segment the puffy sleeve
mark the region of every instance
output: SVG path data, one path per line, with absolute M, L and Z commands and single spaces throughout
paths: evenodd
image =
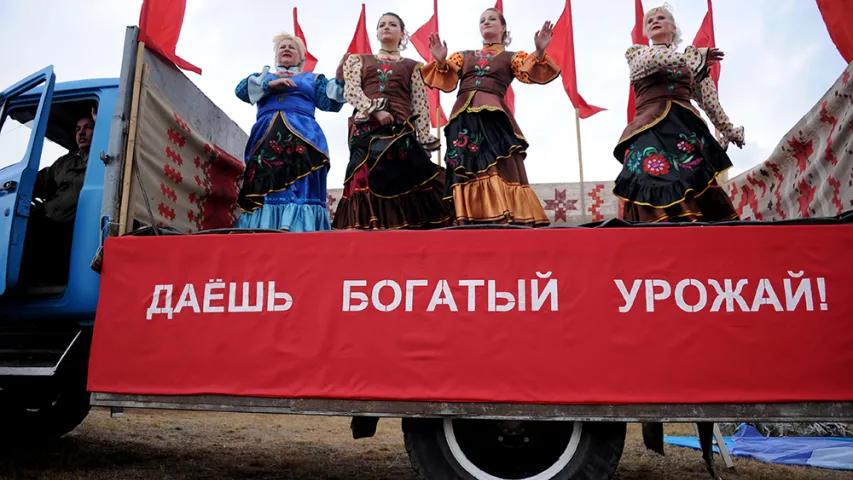
M 437 137 L 433 136 L 430 132 L 430 112 L 427 88 L 421 74 L 422 66 L 419 65 L 413 73 L 411 78 L 412 96 L 412 111 L 417 115 L 416 124 L 419 142 L 423 145 L 426 150 L 434 150 L 438 149 L 439 141 Z
M 559 66 L 546 53 L 543 59 L 540 60 L 535 54 L 530 54 L 522 51 L 517 53 L 513 56 L 512 63 L 513 76 L 522 83 L 531 84 L 546 84 L 559 77 L 561 70 Z
M 682 55 L 688 68 L 690 68 L 693 74 L 695 82 L 701 82 L 709 73 L 709 67 L 707 63 L 708 48 L 698 48 L 692 45 L 688 45 L 685 49 L 684 53 Z
M 332 112 L 339 112 L 342 108 L 345 102 L 337 101 L 328 94 L 329 86 L 335 84 L 335 80 L 330 81 L 322 74 L 315 75 L 315 88 L 314 101 L 317 108 L 323 111 Z
M 384 110 L 387 103 L 387 98 L 371 99 L 363 92 L 361 85 L 361 79 L 363 63 L 360 55 L 350 55 L 347 60 L 344 69 L 344 77 L 345 81 L 344 96 L 347 102 L 355 108 L 355 122 L 366 122 L 370 117 L 373 112 Z
M 269 66 L 265 66 L 262 72 L 250 75 L 241 81 L 235 89 L 235 95 L 243 101 L 250 104 L 255 104 L 265 96 L 269 90 L 268 83 Z
M 342 104 L 347 103 L 344 93 L 345 86 L 345 82 L 342 80 L 332 79 L 334 80 L 329 81 L 326 90 L 326 94 L 328 98 L 336 101 Z
M 655 48 L 643 45 L 634 45 L 626 51 L 625 56 L 629 65 L 631 82 L 640 79 L 662 70 L 683 65 L 685 61 L 685 55 L 677 52 L 671 49 Z
M 734 126 L 724 111 L 720 103 L 716 89 L 711 76 L 706 76 L 702 81 L 695 84 L 692 96 L 706 114 L 718 131 L 718 138 L 720 145 L 726 148 L 729 142 L 737 142 L 742 144 L 744 141 L 744 128 Z
M 422 77 L 426 85 L 433 88 L 437 88 L 446 92 L 452 92 L 456 87 L 459 80 L 459 73 L 463 65 L 464 59 L 463 53 L 456 52 L 446 59 L 444 69 L 439 69 L 434 59 L 421 69 Z

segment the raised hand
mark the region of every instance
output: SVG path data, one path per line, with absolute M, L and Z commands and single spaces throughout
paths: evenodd
M 429 37 L 429 48 L 432 55 L 439 67 L 443 67 L 446 60 L 448 51 L 446 42 L 442 42 L 438 33 L 431 33 Z
M 725 55 L 724 52 L 716 48 L 712 48 L 708 50 L 706 61 L 708 65 L 712 65 L 722 61 Z
M 541 29 L 535 33 L 534 38 L 535 45 L 537 54 L 543 54 L 552 41 L 553 33 L 553 25 L 551 21 L 546 21 Z

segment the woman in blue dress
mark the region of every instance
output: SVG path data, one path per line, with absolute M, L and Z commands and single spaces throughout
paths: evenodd
M 326 138 L 315 118 L 315 110 L 339 112 L 343 105 L 343 70 L 339 65 L 337 79 L 329 80 L 322 75 L 302 71 L 305 55 L 304 43 L 297 37 L 284 32 L 273 39 L 277 67 L 275 71 L 266 66 L 261 73 L 251 75 L 240 82 L 235 91 L 237 97 L 248 103 L 257 105 L 257 116 L 245 152 L 246 169 L 238 200 L 242 212 L 237 222 L 237 228 L 270 229 L 297 232 L 330 230 L 330 220 L 326 205 L 327 194 L 326 183 L 329 166 L 329 153 Z

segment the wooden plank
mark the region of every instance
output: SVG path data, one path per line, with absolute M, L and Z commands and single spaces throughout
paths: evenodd
M 118 222 L 118 236 L 122 236 L 130 229 L 128 224 L 132 224 L 132 219 L 128 213 L 130 206 L 130 185 L 132 176 L 137 126 L 138 107 L 141 88 L 141 82 L 143 63 L 143 58 L 145 46 L 143 42 L 138 42 L 136 58 L 136 63 L 132 93 L 131 108 L 128 131 L 128 137 L 123 174 L 122 187 L 120 191 L 121 198 Z
M 338 416 L 405 417 L 424 417 L 437 418 L 446 417 L 529 420 L 534 419 L 561 421 L 597 421 L 689 423 L 701 421 L 728 422 L 853 422 L 853 402 L 824 402 L 757 404 L 655 404 L 633 405 L 560 405 L 388 401 L 329 399 L 294 399 L 224 396 L 171 396 L 125 395 L 105 393 L 92 393 L 92 406 L 131 408 L 166 409 L 204 411 Z

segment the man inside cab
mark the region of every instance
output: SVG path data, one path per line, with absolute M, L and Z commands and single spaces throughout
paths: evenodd
M 38 172 L 33 191 L 34 204 L 28 221 L 21 275 L 26 285 L 63 285 L 67 283 L 73 233 L 79 195 L 83 186 L 96 116 L 94 107 L 89 115 L 85 115 L 76 122 L 75 137 L 77 148 L 60 157 L 51 165 Z

